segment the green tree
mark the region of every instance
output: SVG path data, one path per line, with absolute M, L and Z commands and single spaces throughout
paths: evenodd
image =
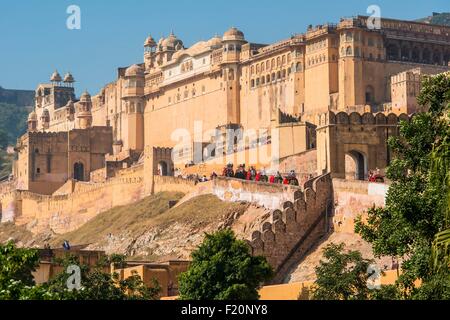
M 321 260 L 319 266 L 316 267 L 316 280 L 312 292 L 313 299 L 318 300 L 363 300 L 368 298 L 369 294 L 367 283 L 369 275 L 367 271 L 373 260 L 363 259 L 361 253 L 357 251 L 344 252 L 345 245 L 342 243 L 340 244 L 330 244 L 324 249 L 323 253 L 325 260 Z
M 13 242 L 9 242 L 4 245 L 0 245 L 0 299 L 19 299 L 22 291 L 26 287 L 34 286 L 34 281 L 32 273 L 35 270 L 39 263 L 39 256 L 36 250 L 28 249 L 16 248 Z
M 81 289 L 68 290 L 67 281 L 70 275 L 64 272 L 60 273 L 48 282 L 40 285 L 35 285 L 32 273 L 39 264 L 39 255 L 37 250 L 18 248 L 10 242 L 4 246 L 0 245 L 0 299 L 29 300 L 147 300 L 159 299 L 160 287 L 155 279 L 150 288 L 145 285 L 140 277 L 136 274 L 124 280 L 119 280 L 117 273 L 112 274 L 106 271 L 110 263 L 121 265 L 125 261 L 123 256 L 115 255 L 103 259 L 96 265 L 92 267 L 80 264 L 78 258 L 69 254 L 65 257 L 54 261 L 66 270 L 69 265 L 76 265 L 80 267 L 81 273 Z
M 201 300 L 255 300 L 259 298 L 258 289 L 262 283 L 270 279 L 273 273 L 272 269 L 264 257 L 251 255 L 247 244 L 243 241 L 237 240 L 232 230 L 223 230 L 212 234 L 206 234 L 204 241 L 192 254 L 192 262 L 187 272 L 181 274 L 179 279 L 180 295 L 180 299 Z
M 369 289 L 368 281 L 371 276 L 369 266 L 375 262 L 370 259 L 364 259 L 359 251 L 351 251 L 346 252 L 344 243 L 336 244 L 333 243 L 324 248 L 324 256 L 325 260 L 321 260 L 319 266 L 316 267 L 316 280 L 309 293 L 305 296 L 306 292 L 300 293 L 300 297 L 305 298 L 309 297 L 315 300 L 391 300 L 400 298 L 398 289 L 392 285 L 382 285 L 378 288 Z
M 58 264 L 65 270 L 71 265 L 76 265 L 80 267 L 81 275 L 81 288 L 70 290 L 67 287 L 67 281 L 71 275 L 63 272 L 42 286 L 44 290 L 38 290 L 35 298 L 39 298 L 41 291 L 46 293 L 42 298 L 46 298 L 51 297 L 52 299 L 65 300 L 158 300 L 161 289 L 158 283 L 154 279 L 152 287 L 147 287 L 138 274 L 136 274 L 124 280 L 119 280 L 117 272 L 112 274 L 106 271 L 110 263 L 119 264 L 124 264 L 124 257 L 119 255 L 114 255 L 101 260 L 98 264 L 92 267 L 86 265 L 80 264 L 78 258 L 68 254 L 67 256 L 54 262 Z
M 366 223 L 359 217 L 354 228 L 366 240 L 372 244 L 376 256 L 389 255 L 403 258 L 402 271 L 398 284 L 402 290 L 404 298 L 423 298 L 438 299 L 449 295 L 444 292 L 450 287 L 450 280 L 448 260 L 444 267 L 437 270 L 433 263 L 433 252 L 441 257 L 448 255 L 448 238 L 439 237 L 448 227 L 448 192 L 448 169 L 449 155 L 448 142 L 450 130 L 449 116 L 450 108 L 450 73 L 425 78 L 418 101 L 426 110 L 414 116 L 410 122 L 401 122 L 399 137 L 390 138 L 389 145 L 393 151 L 394 158 L 387 170 L 387 175 L 392 181 L 386 200 L 386 208 L 374 208 L 369 211 Z M 419 278 L 422 282 L 421 288 L 415 288 L 414 283 Z M 447 252 L 445 248 L 445 239 L 447 239 Z M 434 285 L 440 288 L 431 289 Z M 426 291 L 433 296 L 425 295 Z
M 27 124 L 28 111 L 25 107 L 19 106 L 12 104 L 0 103 L 0 126 L 5 132 L 8 139 L 8 144 L 13 145 L 16 143 L 16 139 L 20 136 L 26 132 Z

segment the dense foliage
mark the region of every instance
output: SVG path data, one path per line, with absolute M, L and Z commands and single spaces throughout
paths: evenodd
M 0 127 L 6 135 L 8 144 L 15 145 L 16 139 L 20 136 L 25 133 L 27 126 L 27 119 L 29 111 L 25 107 L 12 104 L 0 103 Z
M 0 179 L 7 177 L 12 172 L 12 164 L 14 156 L 6 154 L 6 149 L 8 145 L 15 145 L 17 138 L 26 132 L 28 111 L 25 107 L 20 107 L 12 104 L 0 103 Z
M 60 264 L 65 271 L 71 265 L 79 266 L 81 273 L 81 287 L 77 289 L 69 289 L 67 283 L 72 273 L 62 272 L 45 284 L 35 285 L 32 275 L 39 263 L 39 256 L 37 250 L 16 248 L 14 244 L 10 242 L 4 246 L 0 245 L 0 299 L 31 300 L 153 300 L 159 298 L 160 288 L 156 280 L 150 288 L 145 285 L 139 276 L 135 275 L 124 280 L 119 280 L 117 273 L 112 274 L 108 272 L 109 263 L 115 263 L 117 267 L 124 266 L 124 257 L 116 255 L 107 257 L 92 267 L 80 264 L 76 257 L 69 255 L 55 263 Z
M 202 244 L 192 254 L 192 262 L 188 271 L 182 274 L 179 279 L 180 295 L 180 299 L 203 300 L 255 300 L 259 298 L 258 289 L 263 282 L 269 280 L 272 275 L 272 269 L 264 257 L 251 255 L 248 245 L 243 241 L 236 239 L 234 233 L 230 230 L 224 230 L 213 234 L 207 234 Z
M 316 267 L 316 280 L 311 289 L 311 294 L 303 298 L 311 298 L 315 300 L 363 300 L 372 299 L 383 300 L 394 299 L 398 297 L 398 290 L 393 286 L 380 285 L 379 287 L 369 287 L 369 281 L 372 277 L 377 278 L 383 274 L 376 274 L 374 269 L 370 268 L 374 261 L 370 259 L 364 259 L 359 251 L 345 250 L 345 246 L 342 242 L 341 244 L 331 244 L 326 247 L 323 252 L 324 259 L 321 260 L 319 266 Z
M 374 208 L 369 211 L 368 221 L 364 222 L 360 218 L 356 223 L 356 230 L 367 241 L 371 243 L 375 254 L 393 256 L 403 259 L 402 274 L 398 282 L 398 287 L 404 298 L 435 299 L 442 299 L 449 296 L 450 278 L 448 254 L 449 238 L 448 234 L 449 222 L 448 214 L 449 206 L 449 155 L 450 113 L 450 73 L 425 78 L 418 100 L 419 104 L 425 107 L 427 111 L 414 116 L 411 122 L 401 122 L 400 127 L 400 136 L 390 138 L 389 145 L 396 156 L 387 169 L 387 177 L 393 181 L 387 196 L 385 208 Z M 415 280 L 421 280 L 422 286 L 416 288 L 414 284 Z

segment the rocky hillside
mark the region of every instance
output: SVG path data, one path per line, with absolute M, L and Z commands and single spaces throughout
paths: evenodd
M 450 12 L 440 13 L 433 12 L 433 14 L 432 15 L 425 18 L 419 19 L 415 21 L 419 22 L 423 22 L 431 24 L 441 25 L 450 26 Z
M 4 103 L 25 107 L 33 106 L 34 104 L 34 98 L 35 92 L 31 90 L 15 90 L 5 89 L 0 86 L 0 103 Z
M 73 245 L 86 245 L 86 249 L 103 250 L 109 254 L 118 253 L 127 255 L 130 259 L 159 262 L 175 259 L 186 260 L 190 258 L 190 254 L 201 242 L 205 234 L 227 227 L 232 228 L 240 239 L 249 239 L 253 231 L 259 229 L 262 223 L 269 220 L 270 210 L 246 203 L 235 203 L 223 202 L 213 195 L 207 194 L 195 196 L 169 192 L 162 192 L 130 205 L 114 208 L 100 214 L 76 230 L 65 234 L 55 234 L 51 232 L 37 234 L 33 234 L 24 228 L 10 224 L 0 224 L 0 242 L 13 240 L 21 246 L 40 247 L 47 243 L 54 247 L 60 247 L 63 241 L 67 240 Z M 315 277 L 315 268 L 323 257 L 323 249 L 327 244 L 344 242 L 349 249 L 361 251 L 365 258 L 373 258 L 371 246 L 353 232 L 353 217 L 347 211 L 340 212 L 349 206 L 339 198 L 340 204 L 334 217 L 334 231 L 317 243 L 286 275 L 284 282 L 312 281 Z M 390 260 L 386 258 L 376 259 L 379 267 L 390 266 Z M 361 212 L 366 203 L 357 204 L 356 212 Z M 179 201 L 177 206 L 169 208 L 169 201 Z M 345 215 L 347 219 L 343 224 L 339 223 Z M 349 201 L 355 206 L 355 197 Z
M 245 203 L 229 203 L 223 202 L 213 195 L 201 195 L 188 200 L 175 207 L 169 209 L 169 201 L 182 199 L 184 195 L 180 193 L 164 192 L 146 198 L 134 204 L 115 208 L 100 214 L 75 231 L 60 235 L 50 233 L 33 235 L 23 227 L 18 227 L 11 224 L 4 224 L 0 226 L 0 243 L 12 239 L 24 246 L 42 246 L 47 242 L 53 247 L 59 247 L 66 238 L 73 245 L 88 245 L 86 249 L 103 250 L 109 253 L 118 253 L 125 254 L 135 260 L 166 261 L 170 259 L 189 259 L 191 251 L 197 247 L 203 239 L 205 232 L 212 232 L 225 227 L 231 227 L 241 239 L 248 239 L 250 235 L 263 221 L 269 217 L 269 213 L 266 209 Z

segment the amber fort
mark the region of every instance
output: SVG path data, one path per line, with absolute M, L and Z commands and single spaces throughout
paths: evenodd
M 219 173 L 229 161 L 236 166 L 243 163 L 270 171 L 286 173 L 293 170 L 302 178 L 300 187 L 252 183 L 220 177 L 212 183 L 211 192 L 224 201 L 251 201 L 272 210 L 271 221 L 263 224 L 248 240 L 255 254 L 264 254 L 280 275 L 326 231 L 327 216 L 333 209 L 333 192 L 347 187 L 357 189 L 359 181 L 367 180 L 370 171 L 384 172 L 392 157 L 386 142 L 390 136 L 398 135 L 399 121 L 408 121 L 421 109 L 416 101 L 423 77 L 450 71 L 450 27 L 383 18 L 379 30 L 368 26 L 368 16 L 343 18 L 336 23 L 308 27 L 306 32 L 271 44 L 253 43 L 236 27 L 188 47 L 172 32 L 167 37 L 143 39 L 143 59 L 117 69 L 117 78 L 96 93 L 75 94 L 76 74 L 53 72 L 48 82 L 36 85 L 34 110 L 28 116 L 28 131 L 16 141 L 16 159 L 10 180 L 0 183 L 0 221 L 23 225 L 34 232 L 50 228 L 56 232 L 72 231 L 99 213 L 161 191 L 198 192 L 198 187 L 185 175 Z

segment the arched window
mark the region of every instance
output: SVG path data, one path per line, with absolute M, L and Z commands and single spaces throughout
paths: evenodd
M 250 74 L 253 75 L 254 73 L 254 66 L 251 66 L 251 69 Z
M 286 57 L 284 54 L 282 57 L 282 64 L 283 66 L 286 62 Z
M 251 87 L 252 89 L 255 85 L 255 82 L 253 78 L 251 81 Z
M 235 77 L 234 76 L 234 69 L 230 69 L 228 75 L 228 79 L 231 81 L 233 81 Z
M 423 62 L 426 63 L 430 63 L 431 61 L 431 53 L 429 49 L 427 48 L 426 47 L 423 51 L 422 58 L 423 56 Z
M 166 162 L 164 161 L 160 161 L 158 164 L 158 175 L 163 176 L 168 176 L 168 167 Z
M 276 80 L 276 76 L 275 73 L 272 73 L 271 78 L 272 78 L 272 82 L 274 82 Z
M 267 75 L 266 78 L 266 82 L 269 83 L 270 83 L 270 75 Z
M 291 61 L 291 53 L 288 53 L 287 56 L 287 63 L 290 63 Z
M 256 80 L 256 86 L 259 86 L 260 79 L 258 77 Z
M 302 67 L 300 62 L 297 62 L 296 65 L 296 69 L 295 67 L 296 72 L 297 72 L 301 71 Z
M 281 63 L 281 61 L 280 57 L 277 57 L 277 67 L 279 67 Z
M 420 50 L 416 47 L 414 47 L 412 51 L 412 61 L 417 62 L 421 61 L 420 60 Z
M 389 46 L 388 44 L 387 51 L 388 59 L 391 60 L 398 60 L 399 58 L 399 47 L 395 44 L 390 44 Z
M 279 80 L 281 77 L 281 73 L 282 72 L 278 71 L 276 77 L 277 75 L 276 79 Z
M 369 84 L 366 88 L 365 92 L 365 96 L 366 104 L 370 104 L 374 103 L 375 98 L 374 97 L 374 88 L 370 85 Z
M 256 66 L 256 73 L 259 74 L 260 72 L 260 67 L 258 63 Z
M 346 39 L 344 40 L 348 41 L 352 41 L 353 40 L 353 36 L 351 32 L 346 32 Z
M 347 56 L 351 56 L 352 54 L 352 47 L 350 46 L 349 45 L 346 49 L 346 54 Z
M 73 176 L 74 180 L 80 181 L 84 181 L 84 167 L 83 163 L 79 162 L 78 162 L 74 164 L 73 171 Z
M 401 59 L 405 61 L 409 60 L 410 54 L 410 48 L 407 46 L 403 46 L 401 49 Z
M 265 78 L 263 75 L 261 78 L 261 83 L 262 85 L 265 84 Z
M 266 62 L 266 70 L 270 70 L 270 62 L 268 59 Z
M 433 55 L 433 63 L 437 65 L 440 65 L 441 63 L 441 52 L 437 51 L 435 51 Z

